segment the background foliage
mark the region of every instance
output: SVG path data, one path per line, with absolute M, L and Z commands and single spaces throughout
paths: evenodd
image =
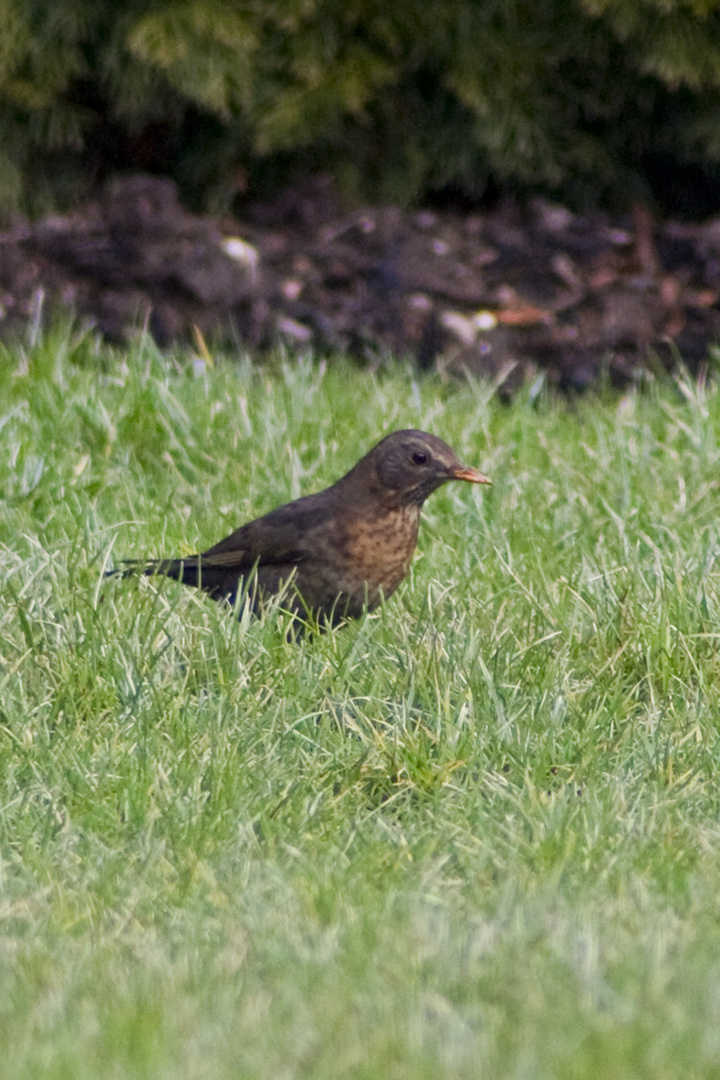
M 0 125 L 4 134 L 0 173 L 1 205 L 38 210 L 72 197 L 118 167 L 171 173 L 201 205 L 225 208 L 248 189 L 255 197 L 289 174 L 330 167 L 363 196 L 411 200 L 440 191 L 473 198 L 496 186 L 541 188 L 576 200 L 632 196 L 654 190 L 666 201 L 682 204 L 688 190 L 696 198 L 716 183 L 720 158 L 720 5 L 717 0 L 431 0 L 408 0 L 397 6 L 374 0 L 134 0 L 119 5 L 107 0 L 0 0 Z

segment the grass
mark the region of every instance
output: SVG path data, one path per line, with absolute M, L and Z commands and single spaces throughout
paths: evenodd
M 720 756 L 719 389 L 680 380 L 622 396 L 589 397 L 571 405 L 530 391 L 503 405 L 485 384 L 417 380 L 402 367 L 375 375 L 344 365 L 282 362 L 263 368 L 221 360 L 212 370 L 141 343 L 124 356 L 64 331 L 0 358 L 0 1072 L 7 1078 L 394 1078 L 695 1078 L 720 1076 Z M 182 554 L 210 544 L 247 518 L 333 481 L 383 433 L 410 424 L 433 430 L 496 480 L 490 492 L 452 484 L 428 501 L 414 573 L 384 610 L 336 633 L 292 643 L 282 610 L 239 622 L 209 600 L 170 582 L 104 580 L 104 569 L 123 556 Z

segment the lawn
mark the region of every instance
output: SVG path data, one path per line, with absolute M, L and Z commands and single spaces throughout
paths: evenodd
M 652 382 L 641 391 L 558 401 L 536 385 L 505 404 L 488 384 L 422 378 L 400 365 L 382 372 L 278 358 L 262 368 L 230 356 L 211 365 L 141 342 L 123 354 L 100 346 L 89 336 L 63 331 L 0 355 L 0 1073 L 9 1080 L 297 1078 L 559 1080 L 691 1079 L 720 1076 L 720 389 L 681 378 Z M 495 480 L 492 490 L 449 484 L 427 502 L 413 573 L 385 608 L 340 631 L 293 640 L 282 609 L 240 621 L 205 597 L 166 580 L 104 578 L 121 557 L 185 554 L 211 544 L 243 521 L 335 480 L 384 433 L 407 425 L 431 430 Z

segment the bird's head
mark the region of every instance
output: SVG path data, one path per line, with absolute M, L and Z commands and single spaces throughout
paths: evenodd
M 490 479 L 477 470 L 463 465 L 449 446 L 442 440 L 430 434 L 417 430 L 403 430 L 392 433 L 379 442 L 356 467 L 371 470 L 382 488 L 391 496 L 395 496 L 399 502 L 419 507 L 431 493 L 447 481 L 461 480 L 482 484 L 491 484 Z

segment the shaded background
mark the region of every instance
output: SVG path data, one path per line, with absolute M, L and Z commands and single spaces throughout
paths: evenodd
M 718 268 L 715 214 L 720 204 L 720 5 L 714 0 L 579 0 L 537 3 L 494 0 L 411 0 L 393 10 L 374 0 L 131 2 L 68 0 L 63 5 L 6 0 L 0 9 L 0 209 L 6 221 L 0 245 L 0 331 L 7 335 L 42 308 L 71 307 L 113 340 L 124 341 L 137 325 L 147 324 L 161 344 L 207 336 L 263 347 L 278 341 L 346 351 L 373 362 L 392 350 L 429 367 L 439 360 L 511 381 L 542 369 L 557 384 L 584 388 L 606 371 L 620 383 L 681 353 L 692 368 L 701 366 L 717 333 Z

